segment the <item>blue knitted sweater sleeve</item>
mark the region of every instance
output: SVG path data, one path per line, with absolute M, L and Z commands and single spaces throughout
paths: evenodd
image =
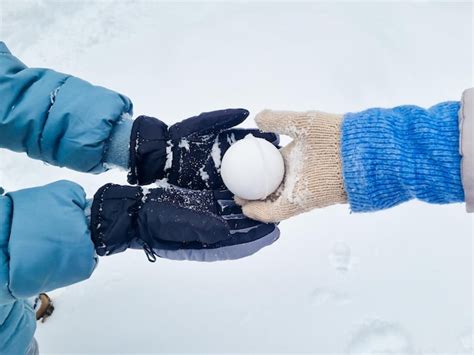
M 460 168 L 458 116 L 460 106 L 459 102 L 444 102 L 427 109 L 414 106 L 401 106 L 390 109 L 374 108 L 362 112 L 345 114 L 341 130 L 341 149 L 344 183 L 352 212 L 367 212 L 389 208 L 414 198 L 430 203 L 441 204 L 464 201 L 464 194 L 461 181 Z

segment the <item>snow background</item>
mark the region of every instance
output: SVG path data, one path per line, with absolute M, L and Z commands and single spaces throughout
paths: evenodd
M 161 260 L 151 265 L 142 252 L 134 251 L 103 259 L 91 280 L 52 293 L 57 308 L 52 318 L 38 327 L 37 336 L 42 353 L 58 354 L 77 353 L 95 354 L 185 352 L 440 353 L 473 353 L 473 242 L 473 217 L 464 213 L 464 205 L 434 206 L 413 202 L 376 214 L 350 214 L 347 206 L 336 206 L 300 216 L 281 224 L 281 240 L 254 256 L 238 261 L 207 264 Z M 247 107 L 253 115 L 264 108 L 301 110 L 319 109 L 331 112 L 357 111 L 369 107 L 414 103 L 424 107 L 448 99 L 458 100 L 463 89 L 472 85 L 472 3 L 289 3 L 168 3 L 148 1 L 34 1 L 0 0 L 0 36 L 17 56 L 30 66 L 54 68 L 124 93 L 134 100 L 135 114 L 150 114 L 172 123 L 201 112 L 230 107 Z M 112 171 L 97 177 L 48 166 L 20 154 L 0 151 L 0 185 L 11 191 L 67 178 L 82 184 L 89 195 L 106 182 L 126 183 L 124 172 Z M 254 125 L 250 118 L 245 126 Z

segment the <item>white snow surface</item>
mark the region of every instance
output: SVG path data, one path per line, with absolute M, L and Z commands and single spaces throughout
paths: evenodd
M 463 204 L 436 206 L 413 202 L 375 214 L 350 214 L 348 206 L 340 205 L 308 213 L 281 224 L 281 240 L 251 257 L 242 260 L 209 264 L 160 260 L 151 265 L 140 250 L 101 259 L 92 279 L 51 293 L 57 310 L 46 323 L 38 325 L 37 337 L 42 354 L 96 354 L 190 352 L 255 352 L 368 353 L 395 352 L 412 353 L 472 353 L 472 257 L 473 217 L 465 213 Z M 136 115 L 146 114 L 164 118 L 168 125 L 204 111 L 232 107 L 246 107 L 253 115 L 265 108 L 338 112 L 356 111 L 373 106 L 389 107 L 399 104 L 431 105 L 444 100 L 458 100 L 463 89 L 472 85 L 472 3 L 414 3 L 267 3 L 171 3 L 147 1 L 0 1 L 0 37 L 21 60 L 31 66 L 52 68 L 75 75 L 132 97 Z M 82 185 L 90 196 L 106 182 L 126 183 L 126 173 L 113 170 L 97 177 L 52 167 L 17 153 L 0 151 L 0 185 L 10 191 L 68 178 Z M 251 118 L 243 126 L 254 126 Z

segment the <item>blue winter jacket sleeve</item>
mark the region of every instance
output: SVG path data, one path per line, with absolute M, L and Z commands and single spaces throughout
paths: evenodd
M 0 147 L 20 152 L 25 152 L 32 158 L 84 172 L 100 173 L 105 170 L 104 161 L 126 167 L 131 120 L 122 118 L 132 112 L 132 104 L 128 98 L 112 91 L 92 85 L 80 79 L 51 70 L 28 68 L 9 52 L 4 43 L 0 42 Z M 71 182 L 62 181 L 49 185 L 0 195 L 0 354 L 24 354 L 31 342 L 36 324 L 34 312 L 27 300 L 41 292 L 48 291 L 87 279 L 94 270 L 97 260 L 84 210 L 87 206 L 85 194 L 81 187 Z M 120 158 L 114 152 L 119 152 Z
M 128 114 L 132 114 L 132 104 L 128 98 L 105 88 L 93 85 L 75 77 L 47 69 L 29 68 L 12 55 L 4 43 L 0 41 L 0 147 L 19 152 L 25 152 L 32 158 L 42 160 L 50 164 L 65 167 L 84 172 L 99 173 L 105 171 L 104 162 L 109 141 L 115 126 Z
M 376 108 L 357 113 L 350 113 L 345 115 L 341 131 L 341 150 L 345 188 L 352 211 L 357 212 L 375 211 L 391 207 L 414 198 L 427 202 L 440 204 L 464 201 L 464 193 L 461 178 L 459 143 L 458 115 L 460 102 L 444 102 L 427 109 L 414 106 L 401 106 L 390 109 Z
M 97 260 L 84 210 L 87 204 L 85 193 L 81 187 L 74 183 L 66 181 L 60 181 L 50 185 L 13 192 L 0 197 L 0 354 L 22 354 L 31 342 L 35 328 L 35 322 L 33 310 L 26 300 L 38 294 L 78 282 L 89 278 L 95 268 Z

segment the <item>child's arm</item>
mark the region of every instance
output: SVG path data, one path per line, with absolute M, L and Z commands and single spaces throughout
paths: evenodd
M 96 253 L 102 256 L 123 252 L 129 248 L 143 249 L 151 262 L 158 257 L 179 260 L 213 261 L 241 258 L 252 254 L 275 241 L 279 235 L 279 229 L 273 224 L 263 224 L 246 218 L 239 207 L 235 204 L 230 193 L 225 191 L 195 191 L 168 186 L 148 190 L 137 186 L 106 185 L 97 192 L 90 212 L 90 203 L 79 185 L 64 180 L 45 186 L 21 190 L 0 196 L 0 354 L 22 354 L 30 343 L 35 329 L 34 313 L 24 300 L 38 294 L 85 280 L 92 274 L 97 263 Z
M 29 68 L 12 55 L 4 43 L 0 41 L 0 147 L 19 152 L 25 152 L 32 158 L 42 160 L 50 164 L 67 167 L 78 171 L 98 173 L 105 171 L 104 163 L 106 162 L 109 144 L 113 137 L 113 131 L 123 141 L 113 145 L 128 147 L 132 121 L 124 118 L 132 113 L 132 104 L 128 98 L 115 92 L 91 84 L 75 77 L 47 69 Z M 118 134 L 123 130 L 125 134 Z M 128 151 L 124 156 L 128 158 Z M 124 121 L 121 126 L 117 124 Z
M 472 99 L 467 91 L 462 102 L 444 102 L 427 109 L 414 106 L 401 106 L 390 109 L 373 108 L 362 112 L 342 115 L 333 115 L 320 112 L 286 112 L 264 111 L 255 119 L 260 128 L 290 135 L 295 140 L 282 150 L 286 164 L 286 174 L 284 183 L 278 193 L 267 200 L 254 202 L 241 201 L 245 215 L 264 221 L 278 221 L 312 209 L 348 201 L 353 212 L 368 212 L 392 207 L 414 198 L 430 203 L 444 203 L 463 202 L 466 198 L 468 211 L 472 211 L 473 175 Z
M 176 185 L 197 190 L 225 188 L 219 173 L 220 161 L 227 148 L 234 142 L 250 134 L 278 143 L 278 137 L 270 133 L 262 133 L 255 129 L 234 128 L 248 117 L 248 111 L 241 109 L 229 109 L 203 113 L 168 127 L 165 123 L 153 117 L 141 116 L 131 121 L 132 105 L 128 98 L 110 90 L 90 84 L 77 78 L 47 69 L 28 68 L 9 52 L 4 43 L 0 42 L 0 147 L 20 152 L 26 152 L 30 157 L 83 172 L 99 173 L 111 166 L 117 166 L 129 170 L 129 183 L 146 185 L 163 178 Z
M 9 265 L 0 267 L 0 271 L 5 273 L 0 276 L 0 295 L 11 299 L 26 298 L 87 279 L 95 268 L 97 261 L 94 248 L 90 235 L 90 229 L 84 212 L 88 204 L 83 189 L 75 183 L 66 181 L 61 181 L 45 186 L 25 189 L 9 193 L 0 197 L 0 253 L 8 251 L 8 258 L 0 258 L 2 265 Z
M 84 212 L 86 205 L 85 193 L 78 185 L 71 182 L 62 181 L 45 186 L 13 192 L 0 197 L 0 354 L 24 354 L 32 339 L 36 326 L 35 313 L 26 299 L 37 295 L 38 293 L 69 285 L 89 278 L 97 263 L 97 259 Z
M 163 257 L 209 261 L 240 258 L 252 254 L 262 247 L 270 244 L 278 238 L 278 230 L 274 224 L 264 224 L 247 219 L 235 204 L 231 193 L 219 190 L 194 191 L 171 186 L 149 189 L 133 186 L 105 185 L 95 195 L 91 213 L 87 210 L 91 207 L 81 186 L 69 181 L 59 181 L 48 185 L 11 192 L 0 197 L 0 304 L 17 299 L 26 298 L 87 279 L 93 271 L 97 263 L 96 252 L 102 256 L 124 251 L 128 248 L 144 249 L 147 254 Z M 91 220 L 86 217 L 91 214 Z

